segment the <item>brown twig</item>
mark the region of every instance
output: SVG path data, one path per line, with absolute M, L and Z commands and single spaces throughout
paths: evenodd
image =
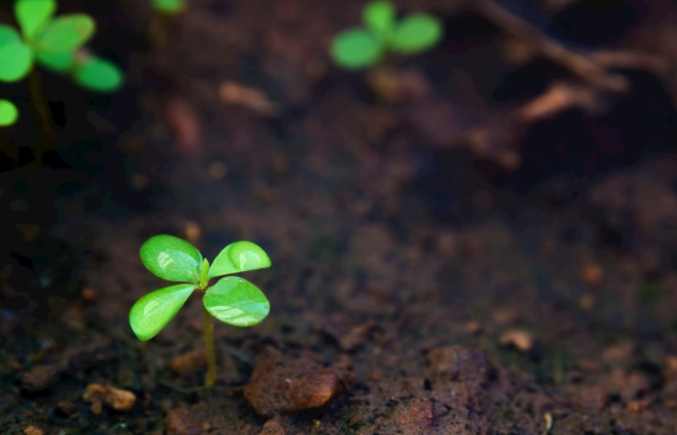
M 531 46 L 547 58 L 567 68 L 583 80 L 602 90 L 613 92 L 622 93 L 629 91 L 631 82 L 623 75 L 610 72 L 587 56 L 572 50 L 558 42 L 549 38 L 524 19 L 515 15 L 493 0 L 469 0 L 469 4 L 485 17 L 514 37 Z

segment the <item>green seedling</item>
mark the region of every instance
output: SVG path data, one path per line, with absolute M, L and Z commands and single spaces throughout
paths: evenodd
M 186 0 L 151 0 L 151 3 L 156 13 L 152 20 L 149 33 L 152 44 L 156 47 L 161 47 L 166 41 L 167 30 L 170 24 L 171 17 L 184 11 L 186 7 Z
M 440 20 L 432 15 L 421 13 L 407 15 L 400 20 L 396 20 L 394 5 L 387 1 L 372 1 L 364 6 L 362 16 L 365 27 L 347 29 L 336 35 L 331 44 L 330 53 L 332 58 L 337 65 L 348 70 L 356 70 L 368 68 L 378 63 L 389 53 L 397 53 L 408 55 L 419 53 L 432 48 L 441 38 L 443 34 L 443 26 Z
M 0 99 L 0 126 L 8 126 L 14 124 L 18 118 L 18 110 L 14 104 L 10 101 L 4 99 Z
M 166 280 L 181 283 L 150 292 L 139 299 L 132 307 L 129 316 L 130 326 L 139 340 L 144 341 L 151 339 L 163 329 L 177 313 L 192 293 L 198 289 L 202 294 L 205 342 L 207 351 L 208 369 L 205 384 L 208 388 L 214 384 L 216 377 L 216 365 L 214 347 L 212 316 L 225 323 L 240 327 L 252 326 L 262 321 L 269 313 L 270 303 L 260 290 L 245 279 L 233 276 L 220 279 L 212 286 L 208 285 L 211 278 L 252 270 L 270 267 L 271 263 L 267 254 L 256 244 L 246 241 L 235 242 L 225 247 L 218 255 L 211 266 L 196 248 L 186 241 L 169 235 L 157 235 L 146 241 L 140 248 L 140 257 L 145 267 L 157 276 Z
M 14 5 L 14 13 L 21 31 L 0 23 L 0 81 L 9 82 L 16 82 L 30 75 L 31 79 L 30 84 L 32 95 L 43 122 L 47 122 L 48 112 L 40 91 L 39 79 L 35 67 L 36 63 L 56 73 L 70 75 L 77 84 L 86 89 L 102 92 L 116 91 L 123 83 L 121 71 L 111 62 L 93 55 L 83 49 L 84 44 L 94 35 L 96 26 L 92 17 L 83 13 L 54 16 L 57 7 L 56 0 L 17 0 Z M 9 116 L 10 111 L 0 112 L 0 118 L 9 124 L 15 122 L 18 115 Z

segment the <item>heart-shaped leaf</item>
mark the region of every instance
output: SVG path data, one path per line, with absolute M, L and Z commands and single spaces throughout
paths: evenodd
M 22 41 L 15 41 L 6 43 L 0 46 L 0 81 L 10 82 L 14 82 L 19 80 L 26 76 L 32 67 L 32 53 L 29 47 Z
M 45 28 L 36 35 L 37 49 L 42 50 L 56 52 L 72 51 L 80 47 L 91 38 L 95 30 L 95 22 L 89 15 L 83 14 L 73 14 L 60 16 L 51 21 Z
M 59 52 L 53 52 L 41 50 L 36 51 L 36 61 L 46 68 L 58 73 L 64 74 L 72 70 L 75 62 L 75 54 L 73 51 Z
M 0 46 L 8 43 L 15 42 L 20 42 L 21 38 L 19 34 L 15 29 L 11 27 L 6 25 L 0 24 Z
M 199 276 L 202 260 L 202 256 L 198 250 L 192 245 L 186 241 L 176 237 L 168 235 L 158 235 L 152 237 L 143 244 L 140 249 L 140 257 L 145 267 L 158 277 L 171 281 L 178 281 L 195 283 L 199 282 Z
M 173 14 L 178 13 L 184 10 L 186 5 L 185 0 L 153 0 L 152 3 L 156 10 L 164 13 Z
M 87 89 L 102 92 L 110 92 L 118 90 L 122 86 L 123 80 L 122 73 L 118 67 L 107 60 L 94 56 L 90 56 L 83 61 L 77 63 L 74 73 L 74 79 L 78 84 Z
M 392 50 L 407 54 L 424 51 L 432 47 L 441 39 L 443 32 L 443 27 L 441 21 L 436 17 L 426 14 L 414 14 L 406 17 L 397 25 L 392 42 Z
M 14 124 L 17 120 L 19 115 L 18 110 L 14 104 L 8 100 L 0 99 L 0 126 L 8 126 Z
M 246 241 L 238 241 L 227 246 L 218 254 L 210 268 L 207 276 L 211 278 L 228 274 L 270 267 L 272 263 L 264 250 L 254 243 Z
M 220 280 L 213 286 L 207 289 L 203 297 L 203 304 L 208 312 L 222 322 L 240 327 L 251 326 L 260 322 L 267 316 L 270 310 L 270 303 L 262 292 L 255 286 L 246 280 L 238 277 L 227 277 Z
M 330 53 L 333 59 L 340 67 L 351 70 L 367 68 L 377 62 L 384 50 L 384 46 L 373 33 L 362 29 L 356 28 L 346 30 L 338 34 L 332 41 Z
M 387 1 L 373 1 L 366 5 L 363 10 L 363 20 L 368 28 L 372 30 L 375 34 L 386 36 L 392 33 L 395 22 L 395 10 L 393 4 Z
M 15 15 L 25 38 L 30 41 L 34 38 L 36 34 L 49 20 L 53 15 L 56 10 L 56 4 L 55 0 L 17 0 L 14 7 Z
M 130 326 L 139 340 L 144 341 L 149 340 L 161 331 L 171 320 L 181 308 L 196 287 L 191 284 L 179 284 L 157 290 L 145 295 L 134 304 L 130 311 L 129 318 Z

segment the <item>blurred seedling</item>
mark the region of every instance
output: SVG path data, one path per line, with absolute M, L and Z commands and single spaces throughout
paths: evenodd
M 389 54 L 411 55 L 423 52 L 430 49 L 439 42 L 443 34 L 443 26 L 441 21 L 433 15 L 422 13 L 409 14 L 397 21 L 395 7 L 389 1 L 373 1 L 363 6 L 362 17 L 365 27 L 358 27 L 346 29 L 335 36 L 331 44 L 330 54 L 335 63 L 340 67 L 347 70 L 358 70 L 380 65 Z
M 163 46 L 167 38 L 167 34 L 171 18 L 176 15 L 184 11 L 186 7 L 186 0 L 151 0 L 152 7 L 156 12 L 152 20 L 149 33 L 152 44 L 156 47 L 160 47 Z
M 55 73 L 69 75 L 80 86 L 91 91 L 106 92 L 115 91 L 121 87 L 123 80 L 122 74 L 118 67 L 106 60 L 95 56 L 83 49 L 84 44 L 94 35 L 96 26 L 92 17 L 83 13 L 54 16 L 57 7 L 56 0 L 17 0 L 14 5 L 14 14 L 20 28 L 20 32 L 8 25 L 0 24 L 0 81 L 9 82 L 17 82 L 29 76 L 31 96 L 47 134 L 52 132 L 52 118 L 41 92 L 39 75 L 34 65 L 38 64 Z M 9 100 L 0 100 L 0 125 L 6 126 L 15 123 L 18 118 L 18 110 Z
M 212 286 L 208 285 L 211 278 L 252 270 L 270 267 L 271 263 L 267 254 L 256 244 L 246 241 L 235 242 L 225 247 L 217 256 L 211 265 L 193 245 L 179 238 L 168 235 L 157 235 L 146 241 L 140 248 L 140 257 L 145 267 L 157 276 L 166 280 L 181 283 L 153 291 L 140 298 L 130 310 L 129 319 L 132 329 L 139 340 L 146 341 L 158 334 L 173 318 L 195 290 L 202 292 L 204 330 L 208 367 L 205 386 L 210 387 L 214 384 L 216 377 L 216 364 L 214 346 L 212 316 L 225 323 L 240 327 L 252 326 L 262 321 L 269 314 L 270 304 L 266 297 L 256 286 L 244 279 L 233 276 L 220 279 Z

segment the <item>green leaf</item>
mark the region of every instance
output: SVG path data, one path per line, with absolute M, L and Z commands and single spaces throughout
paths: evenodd
M 62 74 L 71 71 L 75 63 L 75 54 L 73 51 L 59 52 L 53 52 L 41 50 L 36 51 L 36 61 L 48 69 Z
M 0 81 L 13 82 L 20 80 L 28 74 L 32 66 L 32 53 L 29 47 L 23 41 L 17 41 L 4 44 L 0 46 Z
M 179 284 L 160 289 L 147 294 L 138 300 L 132 307 L 129 314 L 129 321 L 132 329 L 139 340 L 146 341 L 150 339 L 160 332 L 171 320 L 177 313 L 189 297 L 195 288 L 193 284 Z
M 371 32 L 358 28 L 346 30 L 338 34 L 333 40 L 331 46 L 330 53 L 334 61 L 341 67 L 349 70 L 366 68 L 374 64 L 381 56 L 384 50 L 384 46 Z
M 56 52 L 72 51 L 82 46 L 94 34 L 95 28 L 95 22 L 88 14 L 72 14 L 60 16 L 51 21 L 36 37 L 37 49 Z
M 21 42 L 21 37 L 15 29 L 11 27 L 6 25 L 0 24 L 0 46 L 13 42 Z
M 392 44 L 392 50 L 407 54 L 424 51 L 432 47 L 441 39 L 443 32 L 443 27 L 441 21 L 436 17 L 426 14 L 414 14 L 406 17 L 400 22 L 396 28 Z
M 13 124 L 17 121 L 19 113 L 15 105 L 10 101 L 4 99 L 0 99 L 0 126 L 8 126 Z
M 270 310 L 270 303 L 262 292 L 255 286 L 246 280 L 238 277 L 228 277 L 220 280 L 213 286 L 207 289 L 203 297 L 203 304 L 208 312 L 222 322 L 236 326 L 243 327 L 251 326 L 260 322 L 267 316 Z
M 110 92 L 118 90 L 122 86 L 123 80 L 123 75 L 119 68 L 114 64 L 104 59 L 95 56 L 91 56 L 81 62 L 78 62 L 75 68 L 74 75 L 75 81 L 84 88 L 101 92 Z
M 17 0 L 14 9 L 15 15 L 25 38 L 30 41 L 34 38 L 36 34 L 49 20 L 53 15 L 56 10 L 56 4 L 55 0 Z
M 140 257 L 145 267 L 158 277 L 171 281 L 178 281 L 196 283 L 199 281 L 199 274 L 202 261 L 202 256 L 198 250 L 188 242 L 176 237 L 168 235 L 158 235 L 152 237 L 143 244 L 140 249 Z
M 239 241 L 228 245 L 218 254 L 210 268 L 208 275 L 209 278 L 234 273 L 270 267 L 272 263 L 264 250 L 254 243 L 246 241 Z
M 392 33 L 395 23 L 395 10 L 392 4 L 387 1 L 373 1 L 366 5 L 363 10 L 363 20 L 368 28 L 378 35 L 388 35 Z
M 173 14 L 181 12 L 185 9 L 186 3 L 184 0 L 152 0 L 152 4 L 156 10 L 164 13 Z

